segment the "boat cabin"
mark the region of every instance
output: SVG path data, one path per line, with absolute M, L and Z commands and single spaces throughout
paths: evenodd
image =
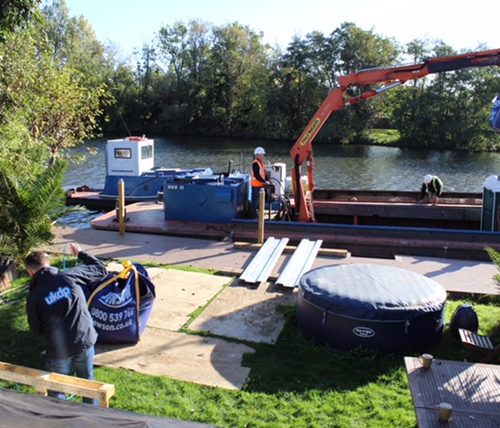
M 154 140 L 143 137 L 128 137 L 121 139 L 107 140 L 106 157 L 107 175 L 116 176 L 139 176 L 146 172 L 152 171 L 154 167 Z

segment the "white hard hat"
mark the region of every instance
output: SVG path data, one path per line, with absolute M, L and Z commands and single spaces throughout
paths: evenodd
M 432 180 L 432 175 L 428 174 L 427 173 L 424 177 L 424 182 L 425 184 L 429 184 Z
M 265 155 L 265 151 L 263 147 L 259 146 L 260 147 L 255 148 L 254 153 L 254 155 L 258 155 L 260 154 Z

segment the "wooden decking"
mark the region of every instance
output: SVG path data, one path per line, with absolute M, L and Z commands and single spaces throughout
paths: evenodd
M 500 427 L 500 365 L 478 364 L 457 361 L 435 360 L 430 369 L 423 369 L 419 358 L 411 357 L 404 357 L 419 428 L 448 426 L 453 427 Z M 437 414 L 437 407 L 442 402 L 450 403 L 453 407 L 451 419 L 446 423 L 440 421 Z

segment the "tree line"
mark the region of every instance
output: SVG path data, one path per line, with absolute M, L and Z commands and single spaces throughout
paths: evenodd
M 315 31 L 302 38 L 297 37 L 284 49 L 270 47 L 262 42 L 262 36 L 238 23 L 217 27 L 197 21 L 164 26 L 158 32 L 155 43 L 144 47 L 140 53 L 134 75 L 129 74 L 127 84 L 117 80 L 113 96 L 118 101 L 106 111 L 111 119 L 104 130 L 113 134 L 123 133 L 125 123 L 133 134 L 145 131 L 154 135 L 181 134 L 269 138 L 295 140 L 331 89 L 337 86 L 338 77 L 362 69 L 388 67 L 400 63 L 403 58 L 422 63 L 428 57 L 458 54 L 455 50 L 442 42 L 416 40 L 403 47 L 393 40 L 359 28 L 354 23 L 345 23 L 327 35 Z M 422 147 L 480 151 L 497 150 L 500 139 L 488 126 L 488 115 L 492 98 L 500 91 L 499 68 L 492 67 L 485 69 L 471 69 L 437 75 L 405 86 L 383 96 L 336 113 L 316 140 L 346 144 L 366 141 L 372 128 L 396 129 L 399 133 L 399 144 Z M 354 88 L 349 95 L 358 94 Z
M 394 40 L 345 22 L 328 34 L 314 31 L 304 37 L 296 37 L 285 47 L 273 47 L 263 42 L 263 35 L 238 22 L 217 26 L 198 20 L 179 22 L 159 28 L 154 39 L 134 54 L 135 63 L 120 60 L 114 48 L 99 41 L 86 18 L 71 16 L 64 0 L 4 0 L 0 12 L 0 192 L 3 196 L 0 201 L 0 253 L 10 246 L 35 245 L 27 237 L 31 234 L 45 236 L 62 199 L 60 188 L 66 167 L 63 161 L 73 147 L 86 140 L 102 136 L 148 135 L 153 136 L 184 135 L 245 137 L 290 140 L 296 139 L 329 92 L 338 85 L 338 77 L 361 69 L 394 66 L 402 61 L 421 62 L 429 57 L 457 54 L 455 50 L 441 41 L 415 40 L 404 46 Z M 499 149 L 500 136 L 488 127 L 488 115 L 493 96 L 500 92 L 500 71 L 496 66 L 441 74 L 410 83 L 387 94 L 335 113 L 315 141 L 348 144 L 370 141 L 372 129 L 383 128 L 397 131 L 397 144 L 420 147 L 482 151 Z M 18 212 L 33 215 L 33 207 L 43 201 L 47 214 L 26 218 Z M 34 186 L 44 187 L 43 200 L 35 202 Z M 19 231 L 15 245 L 7 239 L 7 229 Z M 32 231 L 25 227 L 36 218 L 45 220 L 44 227 L 34 223 Z
M 269 46 L 263 42 L 263 35 L 238 22 L 216 27 L 196 19 L 187 23 L 179 22 L 159 28 L 153 40 L 134 55 L 135 63 L 120 61 L 112 46 L 106 46 L 97 39 L 91 26 L 83 16 L 72 18 L 64 0 L 47 1 L 38 9 L 39 0 L 8 0 L 17 6 L 23 25 L 0 40 L 2 81 L 0 87 L 3 119 L 22 121 L 23 116 L 30 116 L 26 123 L 33 141 L 43 143 L 52 161 L 75 144 L 98 135 L 119 136 L 128 134 L 222 136 L 293 140 L 297 138 L 328 93 L 338 85 L 338 77 L 363 69 L 391 67 L 402 62 L 423 62 L 426 58 L 460 53 L 441 41 L 415 40 L 403 46 L 395 40 L 358 27 L 352 23 L 343 23 L 329 34 L 312 32 L 304 37 L 295 37 L 285 48 Z M 396 130 L 401 145 L 431 148 L 482 151 L 499 149 L 500 137 L 488 127 L 488 115 L 493 97 L 500 92 L 500 71 L 497 66 L 437 74 L 414 82 L 386 94 L 335 113 L 315 141 L 345 144 L 369 141 L 371 129 L 378 128 Z M 358 90 L 353 88 L 348 95 L 356 95 Z M 478 46 L 476 50 L 485 50 L 486 46 Z

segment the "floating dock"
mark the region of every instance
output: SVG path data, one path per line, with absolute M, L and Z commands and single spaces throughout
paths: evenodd
M 415 255 L 473 260 L 490 260 L 485 248 L 490 247 L 500 250 L 500 233 L 475 230 L 382 226 L 343 224 L 281 222 L 271 220 L 265 222 L 265 237 L 288 238 L 295 245 L 304 238 L 323 241 L 322 248 L 345 248 L 355 256 L 392 258 L 396 255 Z M 215 223 L 172 221 L 166 221 L 163 204 L 143 203 L 127 205 L 127 214 L 126 231 L 133 232 L 216 239 L 229 239 L 233 241 L 255 241 L 257 236 L 257 221 L 238 219 L 230 223 Z M 92 221 L 92 228 L 103 230 L 120 230 L 114 210 Z M 432 207 L 428 205 L 420 208 L 439 214 L 440 207 Z

